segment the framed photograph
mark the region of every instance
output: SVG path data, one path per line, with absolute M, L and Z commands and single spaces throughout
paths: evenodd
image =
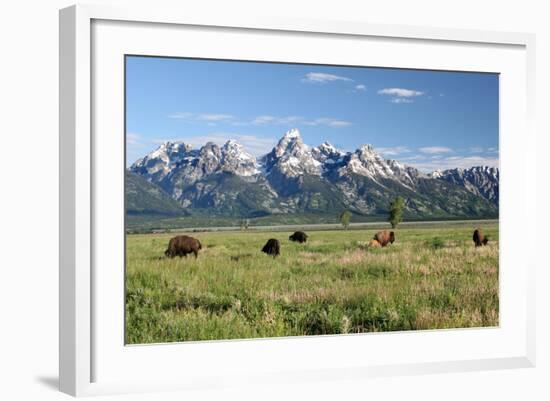
M 237 20 L 140 9 L 114 9 L 102 6 L 74 6 L 60 11 L 60 390 L 73 395 L 208 388 L 249 383 L 275 383 L 534 366 L 535 359 L 533 270 L 537 260 L 531 244 L 517 245 L 518 233 L 533 230 L 537 213 L 531 202 L 535 189 L 535 137 L 531 127 L 534 78 L 534 37 L 527 34 L 484 32 L 346 22 L 259 18 Z

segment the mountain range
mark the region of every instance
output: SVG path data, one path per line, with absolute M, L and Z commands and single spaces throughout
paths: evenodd
M 389 202 L 397 196 L 405 197 L 405 218 L 413 219 L 480 218 L 498 218 L 499 168 L 482 166 L 465 169 L 456 168 L 427 174 L 397 161 L 385 159 L 370 145 L 364 145 L 352 152 L 342 152 L 327 142 L 315 147 L 306 146 L 297 129 L 292 129 L 283 136 L 269 153 L 258 158 L 248 153 L 236 140 L 230 140 L 221 146 L 209 142 L 197 149 L 183 142 L 166 142 L 130 166 L 126 173 L 126 207 L 129 215 L 145 214 L 150 215 L 181 216 L 197 214 L 246 218 L 286 214 L 337 214 L 346 209 L 357 215 L 379 217 L 386 216 Z

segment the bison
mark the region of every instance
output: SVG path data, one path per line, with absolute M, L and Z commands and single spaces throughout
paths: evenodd
M 167 250 L 165 252 L 165 256 L 172 258 L 176 256 L 182 257 L 183 256 L 187 257 L 187 254 L 193 253 L 197 259 L 198 255 L 198 251 L 203 248 L 200 241 L 195 238 L 184 235 L 180 235 L 182 236 L 177 236 L 170 239 Z
M 392 245 L 395 240 L 395 235 L 393 231 L 391 231 L 384 230 L 376 233 L 373 239 L 379 242 L 382 248 L 389 244 L 390 242 Z
M 474 233 L 473 234 L 473 240 L 475 244 L 475 248 L 483 245 L 487 245 L 487 244 L 489 240 L 488 236 L 484 236 L 484 235 L 481 229 L 475 229 Z
M 289 235 L 289 240 L 296 242 L 303 243 L 305 243 L 306 242 L 308 237 L 307 234 L 301 231 L 297 231 L 295 232 L 290 237 Z
M 368 242 L 367 247 L 370 248 L 380 248 L 381 246 L 380 241 L 379 243 L 376 239 L 372 239 Z
M 271 238 L 273 239 L 269 239 L 262 249 L 261 251 L 265 253 L 274 257 L 280 255 L 280 245 L 279 240 Z

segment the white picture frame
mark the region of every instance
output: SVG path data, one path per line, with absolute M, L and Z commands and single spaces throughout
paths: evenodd
M 151 8 L 113 8 L 106 6 L 79 5 L 60 10 L 60 373 L 60 390 L 74 396 L 128 392 L 207 388 L 255 382 L 285 382 L 440 372 L 529 367 L 535 365 L 534 272 L 537 261 L 534 252 L 514 250 L 512 234 L 524 222 L 532 230 L 537 210 L 526 202 L 535 191 L 536 177 L 527 173 L 535 170 L 535 134 L 531 123 L 534 106 L 534 36 L 529 34 L 367 24 L 363 22 L 302 20 L 271 18 L 224 18 Z M 119 245 L 123 230 L 110 237 L 106 224 L 120 224 L 119 214 L 110 214 L 103 196 L 122 182 L 115 177 L 106 184 L 102 178 L 112 162 L 116 166 L 120 157 L 120 106 L 120 55 L 131 49 L 158 55 L 173 54 L 175 47 L 155 48 L 160 38 L 170 35 L 188 34 L 190 28 L 206 49 L 194 49 L 192 55 L 208 56 L 210 42 L 221 35 L 231 36 L 233 44 L 259 34 L 266 43 L 273 43 L 271 56 L 242 52 L 226 43 L 216 58 L 270 57 L 288 61 L 289 55 L 272 53 L 281 39 L 330 42 L 334 38 L 351 45 L 370 40 L 388 47 L 404 42 L 420 51 L 433 52 L 436 46 L 442 60 L 405 65 L 398 54 L 379 61 L 381 66 L 444 69 L 469 69 L 453 60 L 453 53 L 470 55 L 471 69 L 504 73 L 501 107 L 501 150 L 503 178 L 501 197 L 505 201 L 501 210 L 501 249 L 506 249 L 501 285 L 501 327 L 493 329 L 438 330 L 421 332 L 229 341 L 125 347 L 121 333 L 120 308 L 107 314 L 105 304 L 120 303 L 123 266 L 113 257 L 113 277 L 98 271 L 98 261 L 109 260 L 111 254 L 102 247 L 105 242 Z M 178 374 L 167 374 L 184 346 L 187 365 Z M 156 377 L 153 371 L 142 374 L 131 367 L 141 363 L 146 366 L 166 366 Z M 117 89 L 105 102 L 96 102 L 105 92 L 99 83 L 103 80 Z M 408 350 L 429 346 L 436 348 L 432 356 L 426 347 L 426 359 Z M 93 132 L 111 127 L 119 133 L 99 138 Z M 120 212 L 122 186 L 112 197 Z M 391 345 L 395 355 L 373 352 Z M 304 355 L 289 368 L 288 355 Z M 483 54 L 494 48 L 494 58 L 483 61 Z M 514 100 L 505 96 L 514 88 L 519 95 Z M 368 359 L 360 352 L 340 352 L 371 349 Z M 102 73 L 110 68 L 118 69 L 112 77 Z M 515 271 L 505 265 L 522 260 Z M 335 52 L 318 58 L 325 63 Z M 440 352 L 450 344 L 456 344 L 455 349 Z M 264 355 L 269 364 L 260 362 L 257 355 Z M 108 107 L 114 113 L 112 118 L 103 112 Z M 519 167 L 513 170 L 505 167 L 513 163 Z M 244 365 L 257 363 L 251 370 Z M 469 52 L 479 54 L 478 61 Z M 99 286 L 102 294 L 99 300 L 97 294 Z

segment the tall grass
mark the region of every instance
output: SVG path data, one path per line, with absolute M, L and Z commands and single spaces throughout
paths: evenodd
M 475 248 L 471 240 L 472 226 L 459 226 L 401 229 L 396 232 L 397 240 L 393 245 L 380 249 L 368 249 L 361 245 L 373 237 L 374 231 L 365 230 L 345 231 L 312 231 L 307 244 L 299 244 L 288 241 L 289 232 L 221 232 L 193 233 L 204 245 L 199 257 L 167 259 L 162 256 L 171 235 L 131 235 L 127 236 L 126 343 L 141 343 L 267 337 L 491 326 L 498 325 L 498 231 L 496 223 L 482 228 L 492 239 L 488 246 Z M 281 243 L 281 256 L 274 259 L 259 251 L 268 238 L 277 238 Z

